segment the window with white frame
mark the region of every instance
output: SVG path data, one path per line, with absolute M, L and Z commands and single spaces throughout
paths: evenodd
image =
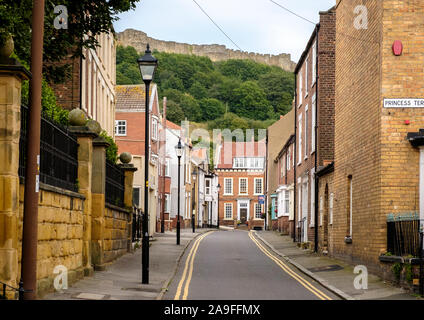
M 239 193 L 240 195 L 244 195 L 248 194 L 248 178 L 239 178 Z
M 331 193 L 329 199 L 329 224 L 332 225 L 333 223 L 333 203 L 334 195 L 335 194 Z
M 233 218 L 233 204 L 231 203 L 225 203 L 224 206 L 225 219 L 229 220 Z
M 308 119 L 309 121 L 308 104 L 305 108 L 305 127 L 304 132 L 305 130 L 305 136 L 304 140 L 305 144 L 304 151 L 304 158 L 306 159 L 308 155 Z
M 136 205 L 134 206 L 139 207 L 140 203 L 140 189 L 142 188 L 138 187 L 133 187 L 133 205 Z
M 264 158 L 262 157 L 235 157 L 233 160 L 233 168 L 237 168 L 242 169 L 240 168 L 247 169 L 263 169 L 264 167 Z
M 255 178 L 254 181 L 254 194 L 257 195 L 261 195 L 263 192 L 263 178 Z
M 316 62 L 317 46 L 317 42 L 315 41 L 312 48 L 312 83 L 313 85 L 316 81 Z
M 299 139 L 298 144 L 298 166 L 302 161 L 302 126 L 302 114 L 299 115 L 298 123 L 298 127 L 299 135 L 298 134 Z
M 262 219 L 262 215 L 261 204 L 257 203 L 255 203 L 255 218 L 258 219 Z
M 170 159 L 166 159 L 165 162 L 165 176 L 169 177 L 170 175 Z
M 157 140 L 158 138 L 158 120 L 156 118 L 152 118 L 152 139 Z
M 169 194 L 165 194 L 165 198 L 164 211 L 165 213 L 169 213 L 170 211 L 170 205 L 171 195 Z
M 322 226 L 323 218 L 323 209 L 324 205 L 323 201 L 323 197 L 321 195 L 320 199 L 319 210 L 319 225 Z
M 316 118 L 316 95 L 314 94 L 312 98 L 312 124 L 311 143 L 311 155 L 315 150 L 315 136 Z
M 285 210 L 285 214 L 287 214 L 287 216 L 290 212 L 290 194 L 289 190 L 285 190 L 284 193 L 284 198 L 285 204 L 284 206 Z
M 291 170 L 290 169 L 290 165 L 291 151 L 290 147 L 289 146 L 287 150 L 286 163 L 287 171 Z
M 299 98 L 298 106 L 300 106 L 302 104 L 303 100 L 303 92 L 302 88 L 303 84 L 302 69 L 299 73 L 299 92 L 298 96 Z
M 285 175 L 285 171 L 286 157 L 284 154 L 281 162 L 281 177 L 284 177 Z
M 205 195 L 211 195 L 211 179 L 205 179 Z
M 306 64 L 305 69 L 306 69 L 305 74 L 305 99 L 308 95 L 309 78 L 309 56 L 306 60 Z
M 233 178 L 224 178 L 224 195 L 232 195 L 233 193 Z
M 127 121 L 125 120 L 116 120 L 115 123 L 115 135 L 118 136 L 126 136 L 127 134 Z

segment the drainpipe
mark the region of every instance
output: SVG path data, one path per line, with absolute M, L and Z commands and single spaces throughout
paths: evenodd
M 296 171 L 297 163 L 296 159 L 297 153 L 297 101 L 297 73 L 295 73 L 295 102 L 294 109 L 295 107 L 294 122 L 294 154 L 293 152 L 294 160 L 294 185 L 293 214 L 293 242 L 296 242 L 296 212 L 297 184 L 297 180 Z
M 314 214 L 315 226 L 315 237 L 314 252 L 318 252 L 318 230 L 319 226 L 318 219 L 318 208 L 319 182 L 318 184 L 319 179 L 316 175 L 318 168 L 318 122 L 319 116 L 318 118 L 319 90 L 319 58 L 318 60 L 319 54 L 319 36 L 318 32 L 319 32 L 320 25 L 318 24 L 316 28 L 316 44 L 317 42 L 316 51 L 317 51 L 316 56 L 316 91 L 315 102 L 316 100 L 315 107 L 315 128 L 312 129 L 315 130 L 315 165 L 314 178 L 315 187 L 314 189 L 315 193 L 314 198 L 315 196 L 315 210 Z
M 269 140 L 268 139 L 268 134 L 269 132 L 267 128 L 266 130 L 266 160 L 268 161 L 265 161 L 265 186 L 266 186 L 264 203 L 265 209 L 264 207 L 265 212 L 265 216 L 264 227 L 265 230 L 269 230 L 269 227 L 267 222 L 268 214 L 268 188 L 268 165 L 269 153 L 268 155 L 269 150 L 268 145 Z M 272 211 L 271 214 L 272 216 Z

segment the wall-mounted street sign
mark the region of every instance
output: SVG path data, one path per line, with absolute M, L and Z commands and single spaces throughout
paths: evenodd
M 386 108 L 424 108 L 424 99 L 422 98 L 407 98 L 403 99 L 384 99 L 383 103 L 383 107 Z
M 260 195 L 259 194 L 258 199 L 259 204 L 264 204 L 265 202 L 265 196 L 264 195 Z

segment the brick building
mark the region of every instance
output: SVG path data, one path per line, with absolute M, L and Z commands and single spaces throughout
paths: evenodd
M 266 186 L 267 206 L 270 210 L 270 215 L 271 223 L 267 225 L 274 230 L 278 230 L 287 234 L 293 228 L 289 228 L 289 215 L 292 222 L 293 216 L 293 212 L 292 208 L 294 192 L 294 184 L 293 166 L 292 162 L 293 158 L 294 128 L 294 115 L 295 111 L 293 107 L 292 110 L 267 129 L 267 162 L 266 169 L 267 173 L 266 182 Z M 291 205 L 286 206 L 285 197 L 290 201 Z M 287 158 L 291 159 L 289 163 L 285 163 Z
M 318 187 L 315 175 L 319 168 L 332 162 L 334 157 L 334 115 L 335 27 L 336 20 L 335 9 L 331 9 L 325 12 L 320 12 L 320 21 L 317 25 L 295 69 L 296 83 L 295 108 L 295 185 L 294 196 L 296 235 L 297 241 L 316 245 L 315 239 L 319 230 L 315 227 L 317 218 L 317 197 Z
M 144 210 L 144 178 L 145 134 L 145 90 L 144 85 L 125 85 L 116 87 L 117 100 L 116 111 L 115 139 L 120 153 L 125 152 L 130 152 L 133 157 L 133 164 L 138 169 L 135 173 L 134 178 L 134 204 Z M 150 140 L 149 195 L 149 213 L 150 217 L 149 232 L 153 233 L 157 231 L 160 215 L 159 194 L 159 182 L 162 178 L 163 172 L 159 172 L 160 165 L 159 158 L 159 135 L 161 119 L 156 83 L 151 86 L 149 103 L 150 126 L 150 132 L 149 136 Z
M 116 99 L 115 89 L 116 81 L 116 41 L 112 32 L 99 34 L 96 38 L 101 46 L 95 49 L 82 49 L 85 59 L 81 58 L 69 59 L 65 62 L 71 64 L 71 78 L 63 83 L 51 85 L 55 93 L 58 104 L 66 109 L 71 110 L 75 108 L 81 108 L 87 114 L 88 118 L 93 119 L 99 122 L 101 126 L 110 136 L 114 136 L 114 122 Z
M 215 171 L 218 176 L 218 182 L 221 187 L 219 191 L 219 206 L 218 210 L 219 218 L 219 225 L 225 225 L 232 226 L 236 224 L 246 225 L 250 228 L 258 227 L 263 229 L 264 225 L 263 215 L 266 212 L 265 205 L 259 203 L 259 196 L 264 196 L 266 143 L 264 139 L 258 142 L 251 141 L 249 142 L 229 142 L 225 141 L 217 146 L 217 161 L 215 167 Z
M 341 257 L 352 262 L 364 264 L 380 272 L 384 269 L 378 258 L 387 251 L 391 251 L 387 227 L 389 214 L 400 215 L 419 212 L 420 219 L 424 218 L 424 191 L 421 161 L 420 132 L 424 125 L 424 111 L 422 102 L 406 98 L 418 98 L 424 95 L 422 58 L 424 51 L 422 40 L 424 33 L 424 1 L 369 0 L 365 1 L 337 1 L 336 78 L 334 195 L 334 214 L 329 249 L 330 254 Z M 354 13 L 356 5 L 366 5 L 367 21 L 366 28 L 354 24 L 359 15 Z M 398 40 L 403 44 L 403 52 L 394 50 L 400 48 Z

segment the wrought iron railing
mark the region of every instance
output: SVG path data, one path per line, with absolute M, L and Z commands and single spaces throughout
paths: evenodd
M 77 138 L 72 134 L 66 128 L 48 117 L 47 115 L 43 114 L 41 120 L 40 147 L 40 182 L 57 187 L 73 191 L 78 192 L 78 147 Z M 29 125 L 28 116 L 28 108 L 22 104 L 21 111 L 21 124 L 20 147 L 19 170 L 19 176 L 25 178 L 26 152 L 26 148 L 27 134 Z
M 124 195 L 124 182 L 125 178 L 124 171 L 117 165 L 106 159 L 106 178 L 105 195 L 105 199 L 107 203 L 118 206 L 123 207 Z
M 419 257 L 420 239 L 420 224 L 419 215 L 416 213 L 410 213 L 408 214 L 398 214 L 400 215 L 389 214 L 387 218 L 387 251 L 396 256 L 404 256 L 411 255 L 415 257 Z
M 17 293 L 19 301 L 24 299 L 24 293 L 28 292 L 32 292 L 32 290 L 25 290 L 24 291 L 22 279 L 19 283 L 19 288 L 16 288 L 9 285 L 1 281 L 0 282 L 1 289 L 0 294 L 0 300 L 7 300 L 7 291 L 11 291 Z

